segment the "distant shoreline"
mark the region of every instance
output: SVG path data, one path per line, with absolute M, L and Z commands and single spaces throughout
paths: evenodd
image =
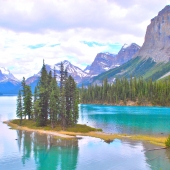
M 164 137 L 158 136 L 140 135 L 122 134 L 118 134 L 106 133 L 98 131 L 93 131 L 85 133 L 78 132 L 74 132 L 64 131 L 63 130 L 59 131 L 46 130 L 40 129 L 34 129 L 23 126 L 18 126 L 18 125 L 13 123 L 9 121 L 6 121 L 2 123 L 4 123 L 11 127 L 13 129 L 23 130 L 32 132 L 36 132 L 42 134 L 47 134 L 55 136 L 62 138 L 70 139 L 77 138 L 76 136 L 87 136 L 99 138 L 103 140 L 108 143 L 112 142 L 115 139 L 126 139 L 131 140 L 144 141 L 160 146 L 165 146 L 165 142 L 167 138 L 167 136 L 162 136 Z
M 155 105 L 154 105 L 149 102 L 141 104 L 138 104 L 137 100 L 136 102 L 132 101 L 127 101 L 125 105 L 123 102 L 123 101 L 118 102 L 120 103 L 108 103 L 106 102 L 102 103 L 98 102 L 90 103 L 91 102 L 87 103 L 79 103 L 82 104 L 91 104 L 102 105 L 106 105 L 110 106 L 108 105 L 113 106 L 145 106 L 156 107 L 160 107 L 158 106 L 163 107 L 167 107 L 169 106 Z

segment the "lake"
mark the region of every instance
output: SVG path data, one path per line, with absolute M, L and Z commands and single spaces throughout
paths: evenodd
M 41 135 L 37 133 L 10 129 L 7 125 L 2 123 L 2 121 L 15 118 L 16 102 L 16 96 L 1 96 L 0 99 L 0 169 L 5 170 L 54 170 L 58 169 L 67 170 L 114 170 L 157 170 L 159 169 L 166 170 L 170 169 L 170 149 L 164 150 L 146 151 L 150 149 L 157 147 L 148 143 L 139 141 L 115 140 L 109 144 L 100 139 L 89 137 L 83 137 L 80 139 L 65 140 L 48 135 Z M 94 127 L 101 128 L 108 133 L 125 133 L 134 134 L 139 133 L 144 134 L 163 135 L 160 133 L 167 134 L 170 132 L 170 108 L 158 107 L 129 107 L 115 106 L 93 105 L 80 105 L 79 110 L 80 114 L 78 122 L 84 124 L 86 123 Z

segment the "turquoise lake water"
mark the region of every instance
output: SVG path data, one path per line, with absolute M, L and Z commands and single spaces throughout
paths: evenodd
M 86 124 L 87 124 L 94 127 L 103 129 L 104 132 L 111 133 L 117 133 L 138 134 L 159 135 L 166 135 L 170 134 L 170 108 L 168 107 L 152 107 L 130 106 L 117 106 L 97 105 L 81 105 L 79 109 L 80 111 L 79 123 Z
M 115 140 L 109 144 L 100 139 L 89 137 L 82 137 L 82 139 L 65 140 L 54 137 L 50 135 L 41 135 L 37 133 L 17 130 L 11 130 L 7 125 L 2 123 L 2 121 L 15 118 L 16 102 L 16 96 L 10 97 L 0 97 L 0 170 L 54 170 L 58 169 L 67 170 L 161 170 L 170 170 L 170 149 L 164 150 L 146 151 L 150 149 L 158 147 L 147 143 L 139 141 Z M 170 117 L 170 109 L 161 107 L 130 107 L 91 105 L 80 105 L 80 114 L 79 123 L 86 123 L 89 125 L 100 128 L 109 133 L 125 133 L 158 134 L 162 135 L 168 133 L 170 124 L 168 125 Z

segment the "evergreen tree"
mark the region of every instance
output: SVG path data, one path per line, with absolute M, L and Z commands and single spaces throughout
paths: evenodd
M 62 62 L 61 61 L 60 68 L 60 91 L 62 91 L 62 89 L 64 86 L 65 79 L 65 75 L 64 66 Z
M 65 94 L 65 90 L 64 86 L 61 90 L 60 88 L 60 115 L 59 115 L 61 123 L 62 128 L 65 129 L 66 127 L 66 101 Z
M 22 102 L 22 98 L 21 91 L 19 91 L 17 99 L 17 107 L 16 114 L 17 116 L 20 120 L 20 126 L 22 123 L 23 113 Z
M 25 95 L 23 101 L 24 99 L 24 115 L 27 115 L 29 120 L 30 119 L 31 119 L 32 114 L 31 116 L 32 110 L 32 94 L 30 86 L 26 85 L 25 86 Z
M 41 70 L 41 74 L 39 82 L 37 87 L 38 93 L 39 97 L 38 95 L 39 101 L 37 103 L 40 105 L 36 108 L 38 108 L 37 117 L 37 125 L 40 126 L 46 126 L 47 122 L 48 114 L 48 100 L 49 96 L 48 87 L 49 87 L 48 80 L 48 74 L 43 60 L 43 66 Z
M 54 67 L 54 77 L 52 76 L 52 72 L 50 71 L 48 75 L 45 65 L 43 60 L 43 64 L 39 81 L 35 89 L 34 93 L 33 104 L 32 103 L 32 95 L 30 86 L 26 85 L 25 78 L 23 78 L 22 85 L 22 91 L 19 91 L 18 97 L 17 100 L 17 118 L 18 116 L 22 122 L 23 115 L 24 116 L 29 118 L 27 119 L 32 119 L 36 120 L 37 124 L 37 126 L 46 126 L 49 121 L 50 121 L 52 129 L 53 128 L 58 124 L 56 123 L 60 123 L 63 129 L 64 129 L 77 123 L 78 116 L 78 112 L 79 94 L 74 80 L 70 75 L 68 78 L 68 75 L 67 70 L 64 70 L 64 66 L 61 62 L 60 77 L 60 88 L 58 85 L 56 79 L 56 71 Z M 95 98 L 94 95 L 96 93 L 93 93 L 93 99 Z
M 26 85 L 25 78 L 24 76 L 21 84 L 22 86 L 23 105 L 23 114 L 26 120 L 26 117 L 27 115 L 29 120 L 31 118 L 32 106 L 32 95 L 30 86 Z
M 23 114 L 25 118 L 25 120 L 27 115 L 25 109 L 25 104 L 26 90 L 26 86 L 25 77 L 23 77 L 23 79 L 21 83 L 22 87 L 22 91 L 23 101 Z
M 66 124 L 67 126 L 71 126 L 77 123 L 78 115 L 78 92 L 76 86 L 76 84 L 74 80 L 71 76 L 69 76 L 66 82 L 65 87 L 66 104 Z
M 140 105 L 144 105 L 152 103 L 154 105 L 159 105 L 163 106 L 166 105 L 170 106 L 170 78 L 164 79 L 166 80 L 161 80 L 153 82 L 152 78 L 149 80 L 145 80 L 141 77 L 138 78 L 132 77 L 129 79 L 125 78 L 117 79 L 116 80 L 113 84 L 109 84 L 105 79 L 101 86 L 99 85 L 92 86 L 92 85 L 88 86 L 88 88 L 82 88 L 80 91 L 81 102 L 84 103 L 104 103 L 115 104 L 115 105 L 119 104 L 123 102 L 126 106 L 126 101 L 133 101 L 139 104 Z
M 51 82 L 50 85 L 50 90 L 49 105 L 49 115 L 51 123 L 51 127 L 53 128 L 57 125 L 56 124 L 59 120 L 59 109 L 60 111 L 59 104 L 59 90 L 57 85 L 56 78 L 54 77 Z
M 33 110 L 32 116 L 33 114 L 33 119 L 36 120 L 37 120 L 38 113 L 40 109 L 39 110 L 39 105 L 38 94 L 37 87 L 35 87 L 34 92 L 33 104 L 33 108 L 32 112 Z

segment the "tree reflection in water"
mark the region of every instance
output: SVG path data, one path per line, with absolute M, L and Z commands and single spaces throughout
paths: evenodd
M 62 170 L 68 169 L 68 170 L 72 169 L 72 170 L 76 169 L 78 154 L 78 140 L 76 139 L 62 139 L 54 137 L 50 135 L 41 135 L 37 133 L 33 132 L 29 132 L 23 131 L 18 130 L 17 132 L 18 140 L 17 139 L 19 151 L 22 153 L 22 164 L 26 164 L 29 159 L 34 159 L 36 166 L 37 170 L 49 170 L 64 169 Z

